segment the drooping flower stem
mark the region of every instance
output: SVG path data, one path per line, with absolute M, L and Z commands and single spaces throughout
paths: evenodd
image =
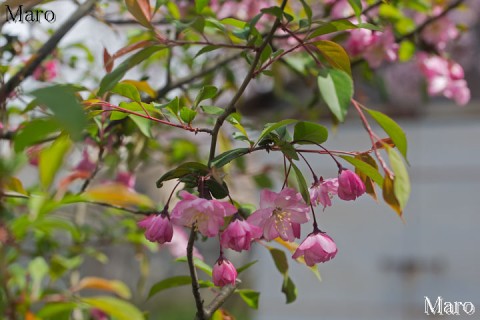
M 315 214 L 314 208 L 311 202 L 310 201 L 310 206 L 312 211 L 313 221 L 313 232 L 315 232 L 319 231 L 317 222 Z
M 181 182 L 182 181 L 178 181 L 172 190 L 169 196 L 169 198 L 168 198 L 163 211 L 168 213 L 168 210 L 171 199 L 176 189 L 179 185 Z
M 313 177 L 314 183 L 317 183 L 318 182 L 318 178 L 315 173 L 313 169 L 310 164 L 303 155 L 299 152 L 297 153 L 302 157 L 304 161 L 307 165 L 311 172 Z
M 340 173 L 343 169 L 343 167 L 341 164 L 334 156 L 331 152 L 320 144 L 309 140 L 299 140 L 297 141 L 293 141 L 292 144 L 296 142 L 306 142 L 311 143 L 315 145 L 316 145 L 322 149 L 328 154 L 330 155 L 330 156 L 335 162 L 336 163 Z
M 199 289 L 200 289 L 197 272 L 194 264 L 193 257 L 193 249 L 196 235 L 195 226 L 193 224 L 187 246 L 187 259 L 189 268 L 190 276 L 192 280 L 192 292 L 195 300 L 197 311 L 196 318 L 200 320 L 206 320 L 204 313 L 203 305 L 203 301 L 201 297 Z

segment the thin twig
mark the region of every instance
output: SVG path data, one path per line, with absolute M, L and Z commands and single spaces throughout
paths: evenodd
M 26 78 L 31 75 L 42 62 L 56 47 L 60 41 L 71 29 L 78 21 L 89 13 L 97 2 L 96 0 L 88 0 L 77 9 L 62 26 L 60 26 L 57 30 L 39 50 L 35 55 L 31 61 L 30 61 L 11 78 L 8 81 L 0 90 L 0 103 L 5 101 L 11 92 Z
M 274 23 L 269 33 L 264 40 L 261 46 L 259 47 L 254 59 L 248 72 L 240 87 L 222 114 L 217 118 L 216 122 L 212 131 L 212 136 L 210 150 L 209 155 L 208 166 L 210 166 L 215 154 L 216 147 L 218 134 L 221 127 L 228 116 L 235 112 L 236 108 L 236 104 L 240 98 L 243 94 L 248 85 L 253 78 L 257 65 L 259 62 L 263 51 L 271 41 L 276 31 L 281 24 L 281 20 L 277 18 Z M 288 0 L 283 0 L 281 6 L 281 10 L 283 11 L 285 7 Z

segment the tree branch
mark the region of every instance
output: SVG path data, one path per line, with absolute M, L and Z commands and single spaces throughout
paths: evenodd
M 205 319 L 210 319 L 215 312 L 215 311 L 219 309 L 225 302 L 235 291 L 239 285 L 240 285 L 241 281 L 240 279 L 236 279 L 236 281 L 235 285 L 227 285 L 223 287 L 208 306 L 204 308 L 204 313 Z M 195 320 L 201 320 L 201 318 L 196 317 Z
M 196 233 L 195 229 L 195 225 L 192 225 L 192 227 L 187 247 L 187 257 L 190 274 L 192 281 L 192 290 L 196 305 L 197 311 L 196 318 L 200 320 L 204 320 L 208 319 L 205 314 L 203 307 L 203 301 L 199 291 L 200 287 L 198 282 L 198 278 L 196 270 L 193 259 L 193 250 L 195 239 Z
M 55 49 L 59 42 L 78 21 L 89 13 L 93 8 L 97 1 L 93 0 L 88 0 L 77 9 L 62 26 L 61 25 L 51 37 L 39 50 L 34 56 L 32 60 L 28 63 L 11 78 L 8 81 L 0 90 L 0 104 L 4 103 L 11 92 L 26 78 L 31 75 L 34 71 L 49 54 Z
M 243 94 L 248 85 L 253 78 L 257 65 L 259 62 L 263 51 L 273 38 L 274 34 L 280 25 L 281 21 L 278 17 L 274 23 L 269 33 L 264 40 L 262 44 L 258 49 L 254 59 L 252 63 L 248 73 L 245 78 L 240 87 L 228 105 L 223 113 L 218 117 L 214 127 L 212 131 L 212 136 L 208 164 L 209 167 L 215 155 L 215 151 L 216 147 L 218 134 L 220 129 L 227 117 L 231 114 L 235 112 L 236 108 L 236 104 L 240 98 Z M 288 0 L 283 0 L 281 6 L 282 13 L 286 5 Z

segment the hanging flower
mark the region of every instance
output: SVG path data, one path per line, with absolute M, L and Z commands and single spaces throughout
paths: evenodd
M 239 252 L 243 250 L 250 250 L 251 240 L 259 238 L 262 236 L 262 229 L 255 225 L 251 224 L 245 220 L 236 219 L 231 222 L 227 228 L 222 232 L 220 240 L 222 248 L 229 248 Z
M 256 225 L 263 229 L 263 235 L 265 239 L 270 240 L 280 237 L 286 241 L 292 241 L 296 238 L 300 238 L 300 224 L 307 222 L 309 218 L 308 214 L 309 210 L 309 206 L 304 201 L 299 193 L 290 188 L 285 188 L 279 194 L 266 189 L 262 190 L 260 198 L 260 209 L 254 212 L 247 220 L 251 224 Z
M 337 252 L 337 247 L 333 239 L 326 234 L 317 230 L 310 234 L 300 245 L 294 253 L 292 257 L 294 260 L 302 256 L 303 256 L 307 265 L 311 267 L 318 263 L 322 263 L 330 260 L 334 258 Z
M 233 205 L 227 202 L 215 200 L 211 200 L 200 198 L 185 191 L 181 191 L 179 196 L 183 199 L 178 202 L 172 211 L 171 216 L 172 222 L 176 224 L 191 227 L 195 225 L 199 232 L 204 236 L 211 237 L 218 235 L 220 227 L 224 225 L 224 217 L 232 215 L 238 210 Z

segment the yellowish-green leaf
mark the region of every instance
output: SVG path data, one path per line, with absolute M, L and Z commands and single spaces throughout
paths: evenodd
M 152 201 L 146 196 L 142 194 L 137 193 L 129 188 L 122 184 L 116 183 L 107 183 L 101 185 L 95 186 L 91 188 L 83 194 L 84 198 L 90 201 L 102 202 L 103 203 L 120 206 L 131 206 L 131 205 L 147 207 L 153 207 L 154 205 Z
M 332 67 L 342 70 L 351 75 L 351 66 L 349 57 L 347 53 L 344 48 L 340 45 L 332 41 L 325 40 L 315 41 L 314 43 L 324 58 L 329 62 Z
M 400 155 L 392 147 L 387 149 L 391 165 L 395 175 L 394 182 L 394 193 L 402 210 L 404 209 L 408 201 L 411 189 L 409 177 L 408 172 Z
M 94 308 L 100 309 L 102 311 L 118 320 L 143 320 L 145 319 L 141 311 L 136 307 L 130 303 L 126 301 L 114 297 L 106 296 L 98 296 L 94 297 L 86 298 L 81 298 L 82 302 Z
M 78 291 L 85 289 L 92 289 L 112 292 L 125 299 L 129 299 L 131 296 L 130 288 L 122 282 L 117 280 L 110 280 L 102 278 L 96 277 L 84 277 L 73 290 Z
M 40 180 L 41 184 L 44 189 L 48 189 L 53 181 L 57 172 L 61 166 L 63 162 L 65 156 L 71 147 L 72 143 L 68 136 L 62 135 L 53 142 L 51 146 L 40 151 L 39 158 L 39 170 Z
M 395 195 L 394 190 L 394 181 L 390 178 L 388 174 L 387 174 L 384 179 L 383 188 L 383 195 L 384 201 L 400 216 L 398 217 L 402 217 L 403 212 Z

